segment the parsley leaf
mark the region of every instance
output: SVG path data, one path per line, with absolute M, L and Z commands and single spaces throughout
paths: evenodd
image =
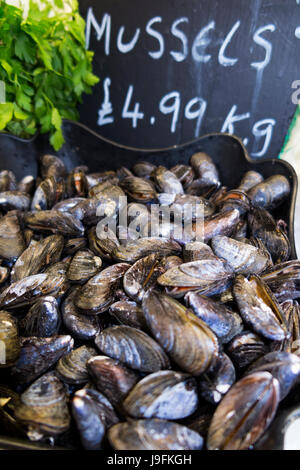
M 85 49 L 85 22 L 78 12 L 78 0 L 67 0 L 71 10 L 66 13 L 63 0 L 42 0 L 42 9 L 35 0 L 29 0 L 29 7 L 27 19 L 23 17 L 23 11 L 19 8 L 6 4 L 5 0 L 0 0 L 0 80 L 4 81 L 6 93 L 6 102 L 0 104 L 0 130 L 12 133 L 23 138 L 27 138 L 39 131 L 43 133 L 50 133 L 50 141 L 56 151 L 63 145 L 64 141 L 62 130 L 62 119 L 78 119 L 78 104 L 81 100 L 82 93 L 91 93 L 92 87 L 100 80 L 92 73 L 92 60 L 93 54 Z

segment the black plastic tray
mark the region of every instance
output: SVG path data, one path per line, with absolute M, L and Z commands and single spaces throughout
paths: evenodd
M 296 258 L 296 253 L 294 237 L 294 219 L 297 190 L 297 176 L 291 165 L 284 161 L 278 159 L 256 160 L 251 159 L 240 139 L 233 135 L 216 133 L 204 136 L 194 141 L 178 146 L 162 149 L 141 149 L 125 147 L 108 140 L 81 124 L 70 121 L 64 121 L 63 126 L 66 143 L 60 151 L 55 153 L 63 159 L 68 170 L 78 165 L 87 165 L 92 172 L 113 169 L 123 166 L 132 167 L 135 162 L 146 159 L 155 164 L 160 164 L 170 167 L 178 163 L 187 163 L 195 151 L 205 151 L 212 157 L 219 170 L 222 184 L 232 189 L 237 187 L 244 173 L 250 169 L 258 171 L 266 178 L 275 174 L 285 175 L 289 180 L 291 185 L 291 195 L 274 213 L 276 218 L 286 220 L 288 227 L 289 237 L 291 245 L 291 258 Z M 37 175 L 37 158 L 44 153 L 53 153 L 53 150 L 49 144 L 47 135 L 37 135 L 31 141 L 22 140 L 6 134 L 0 134 L 0 168 L 12 170 L 19 179 L 27 174 Z M 32 450 L 36 444 L 11 438 L 0 436 L 0 449 L 25 449 Z M 36 449 L 42 449 L 37 444 Z

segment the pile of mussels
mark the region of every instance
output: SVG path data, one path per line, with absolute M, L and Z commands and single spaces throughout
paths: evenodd
M 245 174 L 238 188 L 233 191 L 221 186 L 217 169 L 208 155 L 196 152 L 188 165 L 178 164 L 170 170 L 141 161 L 130 170 L 123 167 L 116 171 L 92 173 L 85 167 L 77 167 L 69 174 L 60 158 L 46 154 L 39 161 L 39 178 L 26 176 L 19 183 L 11 171 L 0 172 L 0 284 L 0 367 L 3 384 L 0 388 L 0 428 L 6 433 L 48 443 L 93 449 L 150 449 L 154 450 L 233 449 L 249 449 L 260 438 L 273 420 L 280 403 L 300 380 L 300 355 L 299 351 L 300 311 L 296 300 L 299 296 L 300 261 L 290 260 L 290 246 L 284 221 L 275 221 L 270 211 L 280 205 L 290 193 L 290 185 L 285 177 L 277 174 L 265 180 L 260 173 L 250 171 Z M 201 204 L 204 208 L 204 242 L 177 239 L 174 225 L 161 226 L 161 236 L 151 237 L 144 218 L 140 228 L 141 236 L 136 240 L 128 228 L 118 225 L 118 232 L 105 239 L 97 237 L 98 209 L 103 204 L 118 221 L 120 196 L 127 196 L 130 208 L 144 214 L 158 201 L 177 210 L 188 204 Z M 196 215 L 192 214 L 189 223 L 195 225 Z

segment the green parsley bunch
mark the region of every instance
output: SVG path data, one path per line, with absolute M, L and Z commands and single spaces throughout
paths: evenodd
M 62 131 L 62 118 L 75 120 L 79 119 L 77 107 L 83 93 L 91 93 L 92 86 L 100 80 L 92 72 L 92 63 L 93 53 L 85 49 L 85 22 L 79 13 L 77 0 L 72 1 L 74 8 L 70 13 L 61 9 L 59 14 L 51 9 L 53 2 L 47 1 L 42 11 L 37 3 L 31 0 L 27 17 L 23 18 L 23 11 L 0 0 L 0 80 L 4 82 L 6 94 L 5 102 L 0 103 L 0 131 L 8 132 L 23 138 L 27 138 L 33 135 L 38 131 L 42 133 L 50 132 L 50 141 L 55 150 L 59 149 L 64 142 Z M 54 3 L 63 8 L 63 0 L 55 0 Z

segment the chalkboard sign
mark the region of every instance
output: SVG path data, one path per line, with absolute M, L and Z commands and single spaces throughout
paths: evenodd
M 85 97 L 81 110 L 81 121 L 102 135 L 121 144 L 144 148 L 158 148 L 187 142 L 209 132 L 231 132 L 242 138 L 251 156 L 255 158 L 277 156 L 280 150 L 300 97 L 300 0 L 97 0 L 80 0 L 81 11 L 87 22 L 86 33 L 87 47 L 95 52 L 94 67 L 101 81 L 94 89 L 93 95 Z

